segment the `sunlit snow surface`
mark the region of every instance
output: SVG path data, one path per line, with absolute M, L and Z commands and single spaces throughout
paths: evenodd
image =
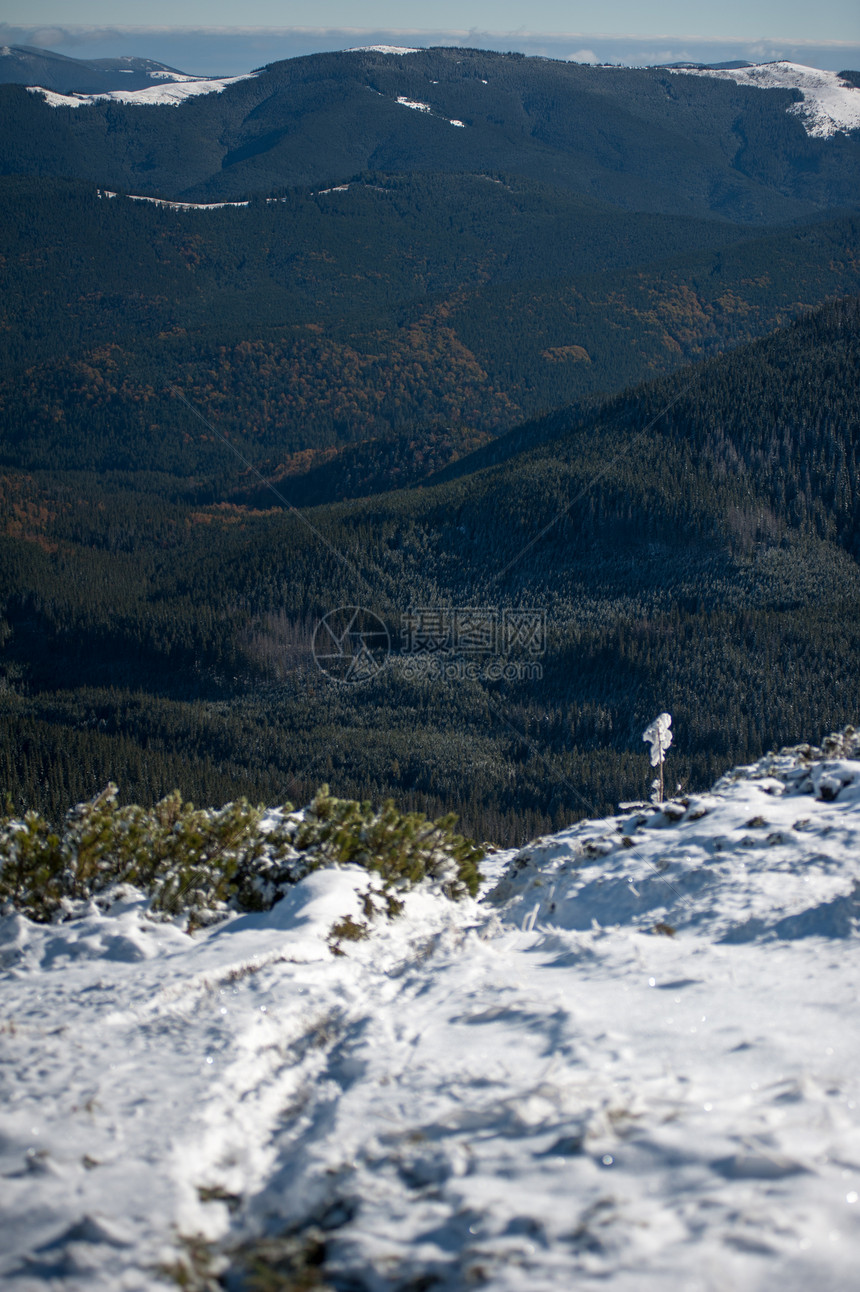
M 413 53 L 424 52 L 418 48 L 406 47 L 400 47 L 384 45 L 374 45 L 362 47 L 353 47 L 345 52 L 375 52 L 393 55 L 404 55 Z
M 785 61 L 780 61 L 738 69 L 670 69 L 688 74 L 708 76 L 731 80 L 742 85 L 749 85 L 764 89 L 797 89 L 803 94 L 803 102 L 788 107 L 789 112 L 800 117 L 808 135 L 818 137 L 827 137 L 836 133 L 860 129 L 860 89 L 844 84 L 835 72 L 816 69 Z
M 50 106 L 79 107 L 106 100 L 118 101 L 128 104 L 151 105 L 176 105 L 188 99 L 202 94 L 219 93 L 229 86 L 252 77 L 257 73 L 248 73 L 236 77 L 199 79 L 178 76 L 175 80 L 137 90 L 118 90 L 87 94 L 62 94 L 36 86 L 28 88 L 29 92 L 42 95 Z
M 396 100 L 398 104 L 411 109 L 427 113 L 432 111 L 430 105 L 420 101 L 412 100 L 405 96 L 398 96 Z
M 9 914 L 0 924 L 4 1013 L 0 1029 L 0 1277 L 10 1289 L 148 1289 L 162 1286 L 155 1265 L 176 1258 L 176 1234 L 205 1236 L 226 1252 L 253 1234 L 321 1229 L 327 1242 L 326 1285 L 377 1292 L 429 1285 L 452 1292 L 476 1285 L 517 1292 L 580 1288 L 843 1292 L 854 1285 L 860 1248 L 860 954 L 860 761 L 784 754 L 724 777 L 713 792 L 658 809 L 631 807 L 609 821 L 587 822 L 488 860 L 482 900 L 453 904 L 429 889 L 409 897 L 405 915 L 334 958 L 325 940 L 333 920 L 358 911 L 363 874 L 350 868 L 313 873 L 267 914 L 238 916 L 195 937 L 148 919 L 141 897 L 126 889 L 111 909 L 48 928 Z
M 433 112 L 432 106 L 421 101 L 412 100 L 405 96 L 398 96 L 396 102 L 401 106 L 435 116 L 440 115 Z M 452 126 L 460 128 L 465 128 L 465 123 L 457 119 L 451 119 L 447 122 Z

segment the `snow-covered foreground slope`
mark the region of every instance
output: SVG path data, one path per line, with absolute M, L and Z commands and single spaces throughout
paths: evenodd
M 242 1243 L 268 1234 L 287 1266 L 303 1250 L 325 1255 L 318 1286 L 339 1289 L 655 1289 L 845 1289 L 855 1285 L 860 1244 L 860 1038 L 857 1027 L 860 897 L 860 741 L 855 737 L 821 755 L 784 754 L 725 777 L 710 795 L 574 827 L 523 850 L 490 858 L 482 900 L 454 904 L 428 890 L 408 895 L 405 914 L 334 957 L 325 941 L 332 922 L 357 908 L 364 875 L 349 868 L 314 872 L 267 914 L 238 916 L 193 937 L 148 919 L 136 895 L 62 925 L 38 926 L 11 914 L 0 925 L 3 989 L 0 1148 L 3 1214 L 0 1273 L 9 1288 L 137 1289 L 170 1286 L 157 1267 L 176 1261 L 179 1236 L 198 1236 L 197 1269 L 240 1268 Z
M 803 101 L 789 107 L 788 111 L 800 117 L 808 136 L 827 137 L 839 132 L 847 132 L 860 129 L 860 89 L 842 81 L 837 73 L 784 61 L 769 63 L 733 69 L 690 68 L 670 70 L 731 80 L 742 85 L 748 85 L 763 89 L 797 89 L 803 95 Z

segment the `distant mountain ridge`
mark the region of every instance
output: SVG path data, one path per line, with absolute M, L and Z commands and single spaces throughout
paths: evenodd
M 132 57 L 109 59 L 83 60 L 69 57 L 50 50 L 29 46 L 7 45 L 0 48 L 0 84 L 18 84 L 26 86 L 39 86 L 62 94 L 79 93 L 84 94 L 122 90 L 137 90 L 168 81 L 181 81 L 189 75 L 152 59 Z
M 394 55 L 371 49 L 309 56 L 272 64 L 216 94 L 201 94 L 168 115 L 112 102 L 71 109 L 53 108 L 14 85 L 0 86 L 0 148 L 5 173 L 52 175 L 89 180 L 113 189 L 190 201 L 233 200 L 299 186 L 327 186 L 344 182 L 360 171 L 486 173 L 504 172 L 608 201 L 626 209 L 722 218 L 745 224 L 775 223 L 860 204 L 860 131 L 839 132 L 826 139 L 811 137 L 791 109 L 803 91 L 734 83 L 744 73 L 598 67 L 458 48 L 439 48 Z

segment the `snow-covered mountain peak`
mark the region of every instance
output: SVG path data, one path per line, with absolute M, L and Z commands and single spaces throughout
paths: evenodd
M 678 68 L 668 69 L 679 73 L 714 77 L 764 89 L 794 89 L 800 91 L 804 100 L 789 107 L 788 111 L 800 117 L 809 136 L 825 138 L 838 132 L 849 132 L 860 128 L 860 89 L 843 81 L 837 73 L 809 67 L 786 61 L 775 62 L 730 69 Z

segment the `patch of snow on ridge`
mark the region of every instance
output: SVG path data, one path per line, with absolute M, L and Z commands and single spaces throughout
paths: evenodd
M 213 210 L 228 207 L 246 207 L 250 205 L 250 200 L 217 202 L 205 204 L 176 201 L 148 196 L 126 194 L 127 200 L 148 202 L 158 206 L 175 210 Z M 114 191 L 97 189 L 98 198 L 116 198 L 119 194 Z M 277 200 L 279 199 L 267 199 L 267 201 Z
M 159 85 L 150 86 L 137 90 L 117 90 L 86 94 L 62 94 L 37 86 L 27 86 L 28 92 L 42 95 L 50 107 L 77 107 L 91 105 L 101 101 L 111 101 L 141 105 L 177 105 L 189 98 L 211 93 L 220 93 L 229 86 L 257 75 L 253 72 L 230 78 L 171 80 Z
M 0 1228 L 0 1282 L 12 1292 L 62 1285 L 66 1292 L 146 1292 L 169 1285 L 155 1270 L 173 1266 L 176 1282 L 195 1287 L 177 1236 L 213 1243 L 212 1285 L 243 1286 L 248 1272 L 218 1264 L 261 1235 L 287 1234 L 275 1257 L 324 1241 L 320 1284 L 337 1287 L 492 1287 L 494 1292 L 557 1292 L 576 1287 L 632 1292 L 677 1288 L 840 1292 L 856 1285 L 860 1191 L 860 1034 L 855 1026 L 860 947 L 855 895 L 860 891 L 860 736 L 849 730 L 817 747 L 796 746 L 725 774 L 708 793 L 655 805 L 631 804 L 609 819 L 586 821 L 483 862 L 485 896 L 452 904 L 431 886 L 409 891 L 402 918 L 376 921 L 371 936 L 332 955 L 327 938 L 333 920 L 361 916 L 367 874 L 349 865 L 312 872 L 269 911 L 236 915 L 191 936 L 153 917 L 143 896 L 126 885 L 65 923 L 38 925 L 8 908 L 0 913 L 1 1038 L 0 1165 L 5 1222 Z
M 387 45 L 372 45 L 364 47 L 352 47 L 345 52 L 376 52 L 393 55 L 404 55 L 423 51 L 419 49 L 410 47 L 398 47 Z
M 191 74 L 176 73 L 165 70 L 154 70 L 147 73 L 153 80 L 173 81 L 179 83 L 184 83 L 201 80 L 200 78 Z
M 149 202 L 161 207 L 165 207 L 174 210 L 213 210 L 228 207 L 246 207 L 250 205 L 250 200 L 217 202 L 204 204 L 200 203 L 181 202 L 140 195 L 128 195 L 128 200 Z
M 396 102 L 400 105 L 427 114 L 444 119 L 437 113 L 433 109 L 430 105 L 421 101 L 412 100 L 405 96 L 398 96 Z M 457 119 L 451 119 L 447 121 L 452 127 L 465 128 L 465 123 Z
M 845 84 L 835 72 L 822 70 L 786 61 L 781 61 L 734 69 L 675 68 L 669 69 L 677 74 L 709 76 L 763 89 L 797 89 L 803 94 L 803 102 L 789 106 L 788 112 L 800 117 L 808 135 L 823 138 L 860 129 L 860 89 Z
M 428 113 L 432 111 L 431 106 L 420 101 L 411 100 L 407 97 L 403 96 L 397 96 L 397 103 L 408 108 Z

